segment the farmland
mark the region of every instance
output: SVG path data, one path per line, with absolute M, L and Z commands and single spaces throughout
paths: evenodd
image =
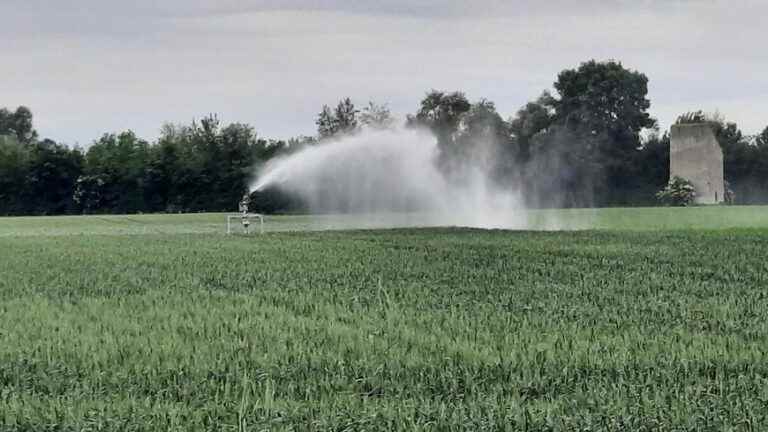
M 532 212 L 533 225 L 556 217 L 579 231 L 510 231 L 451 228 L 321 231 L 355 224 L 338 216 L 282 216 L 268 218 L 264 236 L 224 236 L 222 214 L 61 217 L 0 219 L 0 430 L 553 430 L 623 430 L 632 431 L 765 430 L 768 426 L 768 207 L 704 207 L 680 209 L 613 209 Z

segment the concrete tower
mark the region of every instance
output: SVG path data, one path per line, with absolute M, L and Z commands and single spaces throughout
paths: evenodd
M 705 123 L 694 123 L 692 124 L 679 124 L 671 126 L 670 163 L 670 177 L 679 176 L 691 182 L 695 188 L 697 204 L 716 204 L 725 201 L 725 191 L 723 154 L 710 125 Z

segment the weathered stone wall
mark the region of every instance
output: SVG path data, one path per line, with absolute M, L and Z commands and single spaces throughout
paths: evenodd
M 725 198 L 724 189 L 724 175 L 723 152 L 709 124 L 701 123 L 697 124 L 687 124 L 673 125 L 671 129 L 670 164 L 670 177 L 679 176 L 693 183 L 696 194 L 696 203 L 703 204 L 713 204 L 723 202 Z

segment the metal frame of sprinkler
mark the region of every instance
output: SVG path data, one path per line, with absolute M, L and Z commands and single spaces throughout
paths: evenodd
M 226 216 L 227 220 L 227 233 L 228 235 L 232 234 L 232 219 L 236 218 L 240 219 L 243 227 L 243 231 L 246 235 L 250 233 L 250 219 L 259 219 L 259 233 L 264 234 L 264 217 L 260 214 L 254 213 L 250 213 L 249 210 L 250 199 L 249 194 L 246 193 L 238 204 L 239 214 L 230 214 Z
M 247 223 L 249 218 L 259 220 L 259 233 L 262 234 L 264 233 L 264 220 L 263 215 L 254 213 L 243 213 L 239 214 L 231 214 L 227 215 L 227 235 L 232 234 L 232 219 L 241 219 L 241 223 L 243 224 L 243 229 L 244 233 L 249 234 L 249 223 Z

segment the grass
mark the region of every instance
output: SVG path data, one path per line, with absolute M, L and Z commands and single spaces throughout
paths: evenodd
M 705 206 L 682 208 L 657 207 L 641 208 L 619 208 L 521 211 L 521 215 L 532 229 L 578 229 L 637 231 L 743 228 L 768 228 L 768 206 Z M 7 217 L 0 219 L 0 237 L 83 235 L 103 235 L 220 234 L 225 231 L 225 215 L 216 213 L 170 215 L 166 214 L 33 217 Z M 373 215 L 267 216 L 265 228 L 268 232 L 329 230 L 356 228 L 391 228 L 407 226 L 417 227 L 424 222 L 425 217 L 396 214 L 379 216 Z
M 0 430 L 296 430 L 529 430 L 636 431 L 765 430 L 768 425 L 768 293 L 768 221 L 765 207 L 721 208 L 619 209 L 561 212 L 564 218 L 584 218 L 600 230 L 549 232 L 490 231 L 449 228 L 360 231 L 301 231 L 347 223 L 334 218 L 278 217 L 266 221 L 272 232 L 262 236 L 223 236 L 222 215 L 195 215 L 0 219 Z M 532 217 L 546 220 L 552 212 Z

